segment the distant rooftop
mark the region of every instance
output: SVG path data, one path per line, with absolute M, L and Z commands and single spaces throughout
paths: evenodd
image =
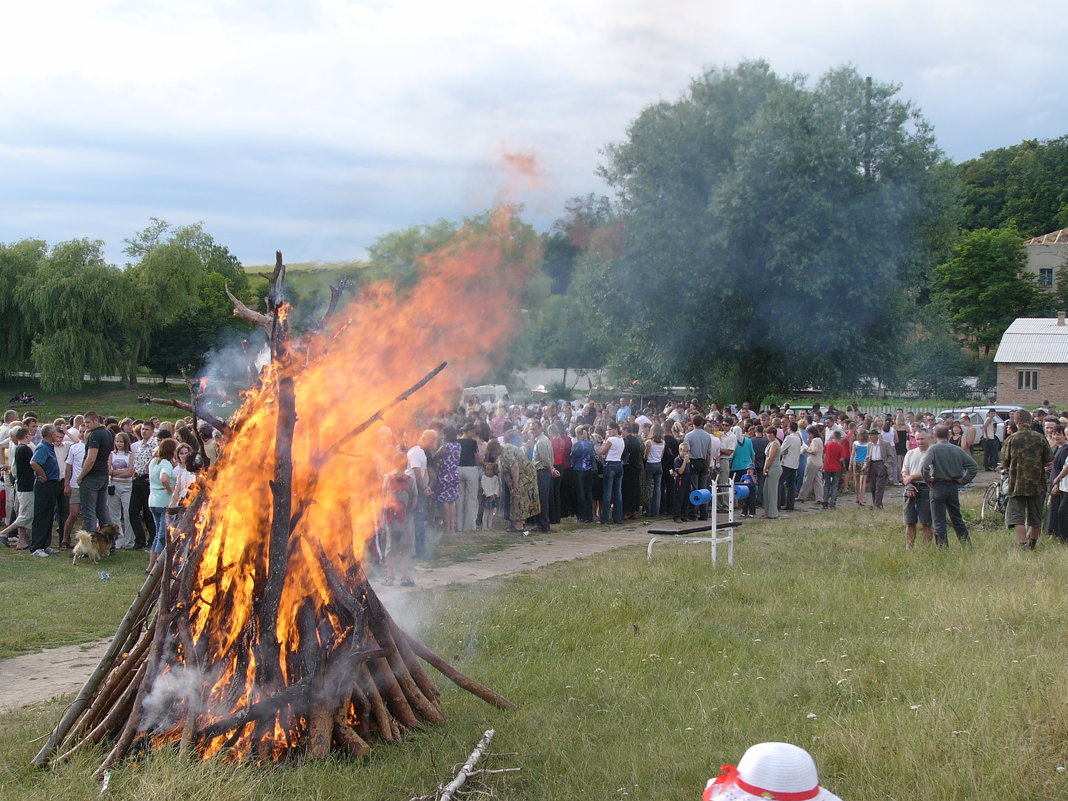
M 1068 244 L 1068 228 L 1061 229 L 1030 239 L 1024 244 L 1028 246 L 1033 245 L 1043 245 Z
M 1058 325 L 1058 318 L 1017 318 L 1004 333 L 993 361 L 999 363 L 1068 364 L 1068 325 Z

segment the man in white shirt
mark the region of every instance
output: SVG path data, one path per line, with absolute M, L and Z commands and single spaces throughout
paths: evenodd
M 728 426 L 729 422 L 717 422 L 714 427 L 714 438 L 718 438 L 720 449 L 718 462 L 717 485 L 718 490 L 717 497 L 717 503 L 720 511 L 725 511 L 727 502 L 723 489 L 731 484 L 731 463 L 738 439 L 737 435 Z
M 130 520 L 135 536 L 135 548 L 140 549 L 148 547 L 155 538 L 155 525 L 148 504 L 150 490 L 148 468 L 158 444 L 154 426 L 150 421 L 142 424 L 139 431 L 141 439 L 132 444 L 131 449 L 134 471 L 129 508 Z
M 432 430 L 426 430 L 420 437 L 417 444 L 408 449 L 407 454 L 408 466 L 405 472 L 413 479 L 418 489 L 418 503 L 415 510 L 414 521 L 415 555 L 421 556 L 425 555 L 427 497 L 432 491 L 428 479 L 426 450 L 432 448 L 436 445 L 436 433 Z
M 699 414 L 694 417 L 694 429 L 685 435 L 685 442 L 689 444 L 691 456 L 690 463 L 694 482 L 692 486 L 696 489 L 708 489 L 709 470 L 711 465 L 715 464 L 713 458 L 718 458 L 719 442 L 708 433 L 703 427 L 705 422 L 703 416 Z M 698 520 L 708 520 L 708 506 L 704 504 L 698 507 Z M 713 454 L 713 443 L 715 443 L 715 451 Z
M 674 406 L 672 411 L 668 414 L 669 419 L 675 422 L 682 423 L 685 419 L 685 409 L 682 403 L 676 403 Z
M 85 453 L 85 444 L 80 440 L 69 445 L 63 464 L 64 486 L 62 492 L 67 501 L 67 516 L 61 532 L 61 547 L 71 547 L 71 536 L 80 513 L 80 491 L 78 480 L 83 464 Z
M 915 434 L 917 447 L 908 451 L 903 460 L 901 478 L 905 488 L 904 518 L 907 550 L 913 550 L 916 533 L 916 524 L 920 523 L 922 527 L 924 545 L 930 545 L 933 541 L 933 530 L 929 488 L 921 469 L 922 460 L 930 445 L 928 431 L 920 429 Z
M 780 448 L 780 459 L 782 466 L 782 473 L 779 484 L 779 498 L 782 504 L 781 508 L 787 511 L 794 511 L 797 487 L 796 478 L 801 456 L 802 440 L 798 432 L 798 424 L 794 419 L 788 423 L 788 433 L 784 438 Z
M 984 470 L 991 471 L 996 469 L 999 459 L 1001 443 L 997 436 L 997 431 L 999 420 L 996 410 L 989 409 L 983 423 L 981 432 L 984 456 Z

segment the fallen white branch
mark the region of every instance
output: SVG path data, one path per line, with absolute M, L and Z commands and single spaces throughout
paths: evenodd
M 475 765 L 480 761 L 495 733 L 493 728 L 485 732 L 482 738 L 454 778 L 443 790 L 438 801 L 450 801 L 455 793 L 465 782 L 473 770 Z

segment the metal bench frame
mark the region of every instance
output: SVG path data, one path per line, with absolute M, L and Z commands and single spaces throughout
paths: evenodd
M 735 520 L 734 485 L 717 486 L 710 505 L 710 521 L 702 525 L 676 529 L 658 527 L 647 529 L 651 536 L 647 550 L 647 563 L 652 564 L 654 546 L 657 542 L 680 541 L 686 544 L 692 544 L 710 542 L 711 562 L 714 567 L 717 563 L 717 547 L 722 544 L 727 544 L 727 564 L 733 567 L 734 545 L 734 531 L 743 523 Z M 718 499 L 726 495 L 727 505 L 726 513 L 718 513 L 714 510 L 718 505 Z M 722 521 L 718 520 L 720 514 L 726 514 L 726 519 Z M 697 534 L 707 534 L 707 536 L 691 536 Z M 720 536 L 721 531 L 726 533 Z

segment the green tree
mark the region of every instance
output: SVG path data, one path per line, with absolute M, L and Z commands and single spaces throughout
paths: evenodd
M 401 288 L 411 287 L 422 273 L 422 263 L 427 254 L 443 248 L 453 240 L 461 226 L 454 221 L 439 220 L 431 225 L 414 225 L 399 231 L 389 233 L 379 237 L 368 248 L 369 263 L 368 277 L 373 280 L 387 280 Z
M 119 371 L 128 387 L 135 381 L 140 365 L 149 353 L 154 339 L 161 332 L 168 332 L 167 343 L 156 365 L 168 372 L 192 367 L 197 361 L 186 347 L 176 346 L 175 337 L 188 336 L 203 345 L 199 336 L 192 336 L 198 331 L 210 341 L 215 337 L 214 326 L 231 325 L 217 311 L 225 298 L 221 282 L 226 281 L 235 295 L 242 296 L 248 291 L 248 279 L 238 260 L 204 231 L 201 223 L 177 227 L 157 218 L 151 218 L 148 226 L 126 241 L 125 253 L 134 260 L 127 264 L 124 275 L 128 285 L 127 311 L 122 340 L 123 362 Z M 206 297 L 212 292 L 222 293 L 221 297 Z M 173 328 L 181 320 L 184 324 Z
M 144 365 L 164 379 L 178 375 L 194 376 L 202 370 L 210 356 L 231 341 L 243 338 L 259 336 L 252 325 L 233 316 L 233 308 L 225 293 L 223 276 L 216 272 L 209 272 L 202 281 L 198 291 L 199 303 L 168 324 L 153 333 L 151 346 L 144 360 Z
M 41 374 L 42 389 L 49 392 L 80 389 L 85 374 L 96 377 L 114 372 L 119 364 L 118 335 L 128 312 L 124 277 L 118 269 L 105 263 L 102 253 L 103 243 L 97 240 L 79 239 L 55 244 L 40 260 L 30 280 L 20 283 L 15 296 L 32 337 L 31 357 L 34 366 Z
M 0 372 L 5 373 L 29 369 L 32 333 L 23 304 L 19 302 L 20 288 L 32 282 L 40 264 L 47 254 L 47 245 L 43 240 L 25 239 L 8 245 L 0 245 L 0 297 Z
M 621 258 L 588 260 L 582 283 L 612 334 L 613 362 L 637 379 L 710 388 L 730 381 L 743 398 L 757 401 L 770 392 L 816 383 L 836 390 L 854 385 L 860 376 L 890 372 L 894 365 L 893 336 L 908 285 L 928 262 L 931 244 L 939 240 L 925 226 L 940 225 L 951 200 L 944 181 L 935 180 L 942 159 L 928 126 L 911 103 L 896 98 L 897 86 L 868 81 L 851 69 L 834 69 L 810 87 L 802 77 L 781 78 L 760 61 L 703 74 L 679 102 L 651 105 L 630 125 L 626 141 L 610 147 L 603 175 L 618 191 L 625 233 Z
M 955 248 L 950 259 L 934 268 L 932 286 L 935 291 L 935 302 L 943 305 L 949 321 L 955 333 L 966 341 L 978 353 L 987 354 L 1015 318 L 1038 315 L 1050 302 L 1050 297 L 1038 285 L 1034 276 L 1023 272 L 1026 257 L 1021 236 L 1015 228 L 980 229 L 966 233 Z
M 1052 140 L 1028 140 L 1016 145 L 985 152 L 979 158 L 963 162 L 959 167 L 962 185 L 961 202 L 964 211 L 963 224 L 966 229 L 997 228 L 1013 225 L 1025 236 L 1038 236 L 1068 226 L 1068 135 Z
M 902 349 L 901 374 L 896 384 L 899 389 L 915 392 L 921 397 L 932 397 L 957 399 L 966 397 L 968 390 L 964 382 L 966 376 L 984 372 L 982 363 L 966 358 L 959 341 L 954 335 L 937 305 L 933 304 L 916 310 L 915 321 Z
M 553 223 L 550 232 L 542 235 L 542 269 L 552 282 L 551 291 L 557 295 L 566 293 L 569 287 L 577 258 L 590 247 L 598 230 L 612 224 L 615 215 L 608 197 L 590 194 L 572 198 L 565 202 L 565 214 Z
M 1063 311 L 1068 311 L 1068 258 L 1056 271 L 1054 284 L 1055 288 L 1051 297 L 1054 312 Z

